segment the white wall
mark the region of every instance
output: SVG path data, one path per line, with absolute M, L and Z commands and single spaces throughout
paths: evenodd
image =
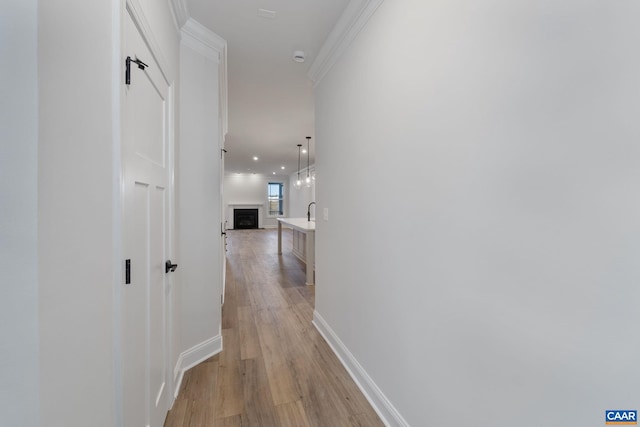
M 118 263 L 114 256 L 114 167 L 113 163 L 114 137 L 112 125 L 112 63 L 113 35 L 111 2 L 94 3 L 53 0 L 39 3 L 39 138 L 38 201 L 40 369 L 41 420 L 49 426 L 85 426 L 99 420 L 104 426 L 114 423 L 113 305 L 114 267 Z
M 37 76 L 37 0 L 16 0 L 4 2 L 0 20 L 0 144 L 0 270 L 2 274 L 0 285 L 0 367 L 0 411 L 3 425 L 31 427 L 39 425 L 38 300 L 37 214 L 38 121 Z
M 331 220 L 318 222 L 316 237 L 317 310 L 407 422 L 413 426 L 573 426 L 602 424 L 605 409 L 637 408 L 640 397 L 637 363 L 640 353 L 637 337 L 640 267 L 640 200 L 638 196 L 640 145 L 640 61 L 638 54 L 640 3 L 635 1 L 457 0 L 442 2 L 400 0 L 384 2 L 367 26 L 316 89 L 317 170 L 322 174 L 317 183 L 318 208 L 329 207 Z
M 224 178 L 224 203 L 227 208 L 229 204 L 264 204 L 263 217 L 259 220 L 263 227 L 269 228 L 277 226 L 277 220 L 274 218 L 268 218 L 266 213 L 267 205 L 267 184 L 270 182 L 279 182 L 285 184 L 285 200 L 284 207 L 285 211 L 283 217 L 306 217 L 307 207 L 310 202 L 315 200 L 315 184 L 308 188 L 303 186 L 300 190 L 296 190 L 294 186 L 297 176 L 295 173 L 288 176 L 267 176 L 259 174 L 226 174 Z M 228 223 L 230 228 L 233 222 L 231 215 L 232 210 L 227 209 L 228 215 Z M 312 217 L 314 213 L 314 207 L 312 207 Z
M 303 185 L 300 189 L 295 189 L 294 186 L 297 180 L 297 173 L 294 173 L 289 176 L 289 186 L 291 189 L 289 202 L 290 212 L 289 217 L 305 218 L 307 215 L 308 204 L 315 200 L 315 179 L 312 183 L 311 187 L 307 187 Z M 311 207 L 311 215 L 313 219 L 315 216 L 315 205 Z M 303 177 L 303 173 L 301 173 L 301 178 Z M 312 164 L 312 170 L 314 167 Z
M 272 228 L 277 226 L 277 222 L 276 218 L 268 216 L 267 193 L 267 186 L 269 182 L 285 183 L 284 190 L 285 195 L 284 206 L 284 213 L 283 217 L 289 217 L 289 198 L 292 191 L 289 190 L 288 177 L 277 175 L 267 176 L 259 174 L 225 174 L 224 179 L 224 206 L 226 207 L 228 227 L 232 229 L 233 217 L 228 206 L 231 204 L 258 204 L 263 205 L 262 216 L 259 220 L 260 226 L 266 228 Z
M 180 292 L 180 346 L 182 353 L 220 336 L 222 280 L 220 181 L 221 151 L 219 112 L 219 57 L 215 51 L 206 47 L 202 42 L 183 32 L 180 55 L 180 137 L 177 148 L 178 165 L 176 179 L 178 210 L 178 268 L 176 278 Z M 204 354 L 191 354 L 196 360 L 214 350 L 205 346 Z M 192 21 L 189 25 L 204 31 L 198 24 Z

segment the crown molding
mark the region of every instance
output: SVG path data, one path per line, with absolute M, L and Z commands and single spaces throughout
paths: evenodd
M 353 42 L 357 36 L 384 1 L 385 0 L 352 0 L 347 7 L 329 35 L 326 40 L 309 70 L 308 75 L 313 82 L 315 87 L 319 83 L 335 64 L 340 57 L 349 47 Z
M 186 22 L 182 27 L 180 31 L 181 37 L 181 42 L 192 49 L 209 58 L 221 63 L 226 55 L 226 40 L 225 40 L 192 18 L 188 18 Z
M 189 14 L 188 9 L 186 4 L 186 0 L 169 0 L 170 7 L 175 26 L 177 31 L 179 32 L 189 19 Z

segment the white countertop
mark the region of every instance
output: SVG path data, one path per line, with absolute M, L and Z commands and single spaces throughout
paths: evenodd
M 276 218 L 280 223 L 288 225 L 294 228 L 304 232 L 308 232 L 315 231 L 315 220 L 308 221 L 307 218 Z

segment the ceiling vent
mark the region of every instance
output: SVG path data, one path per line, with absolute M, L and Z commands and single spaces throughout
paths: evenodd
M 276 12 L 271 10 L 263 9 L 258 9 L 258 16 L 265 18 L 271 19 L 275 19 L 276 15 Z
M 305 53 L 302 51 L 294 51 L 293 54 L 293 60 L 296 62 L 303 63 L 305 60 Z

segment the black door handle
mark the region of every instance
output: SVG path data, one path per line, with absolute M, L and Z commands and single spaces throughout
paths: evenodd
M 165 264 L 165 273 L 172 272 L 174 272 L 178 266 L 178 264 L 172 264 L 171 260 L 167 260 Z

